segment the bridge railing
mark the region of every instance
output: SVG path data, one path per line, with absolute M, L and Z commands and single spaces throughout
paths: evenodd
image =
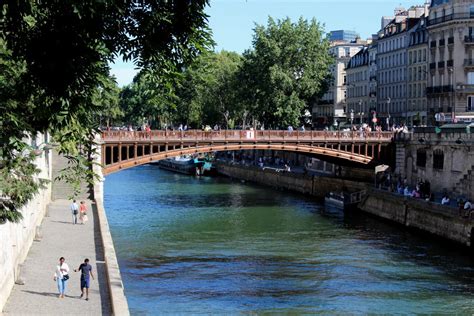
M 174 141 L 268 141 L 319 141 L 323 140 L 334 141 L 352 140 L 357 141 L 381 141 L 386 142 L 391 140 L 394 136 L 394 132 L 371 132 L 349 131 L 297 131 L 275 130 L 268 130 L 264 131 L 258 130 L 228 130 L 212 131 L 190 130 L 185 131 L 153 130 L 148 132 L 142 131 L 106 131 L 102 132 L 102 140 L 107 141 L 161 141 L 165 140 Z

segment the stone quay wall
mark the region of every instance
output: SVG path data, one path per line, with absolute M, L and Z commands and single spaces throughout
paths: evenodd
M 359 208 L 365 212 L 402 225 L 406 227 L 412 228 L 426 232 L 466 246 L 474 246 L 474 224 L 473 220 L 459 216 L 458 210 L 454 208 L 450 208 L 434 203 L 405 197 L 384 191 L 372 190 L 368 194 L 366 199 L 359 204 Z
M 263 169 L 252 166 L 244 166 L 236 164 L 231 164 L 219 162 L 216 165 L 218 173 L 229 177 L 269 186 L 274 188 L 287 190 L 299 193 L 306 194 L 319 198 L 323 198 L 328 192 L 345 190 L 351 192 L 356 192 L 370 188 L 371 184 L 343 179 L 323 177 L 285 172 L 278 172 L 273 169 Z
M 0 314 L 3 309 L 14 285 L 19 279 L 21 271 L 21 265 L 25 260 L 32 244 L 35 238 L 41 238 L 41 232 L 40 227 L 47 210 L 48 205 L 51 199 L 51 181 L 45 188 L 40 190 L 38 194 L 26 205 L 20 210 L 24 218 L 18 223 L 12 223 L 8 222 L 0 225 Z M 37 166 L 42 172 L 36 177 L 52 181 L 52 154 L 50 150 L 44 150 L 37 157 L 35 162 Z M 30 140 L 31 144 L 39 144 L 47 142 L 48 136 L 39 134 L 36 139 Z
M 458 132 L 443 132 L 439 133 L 431 132 L 423 132 L 421 128 L 419 132 L 403 134 L 399 134 L 396 141 L 396 168 L 395 172 L 408 180 L 408 183 L 412 189 L 421 180 L 427 180 L 430 182 L 432 191 L 441 193 L 445 191 L 450 195 L 451 199 L 461 196 L 468 199 L 474 200 L 474 133 Z M 438 160 L 437 165 L 434 161 Z

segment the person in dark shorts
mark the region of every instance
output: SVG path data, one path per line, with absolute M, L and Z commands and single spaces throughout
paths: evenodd
M 80 285 L 81 289 L 81 293 L 80 297 L 82 298 L 84 295 L 84 289 L 86 289 L 86 300 L 89 300 L 88 295 L 89 297 L 90 278 L 94 279 L 94 277 L 92 271 L 92 267 L 89 263 L 89 259 L 86 258 L 82 264 L 80 265 L 78 269 L 74 269 L 74 273 L 75 272 L 81 271 Z

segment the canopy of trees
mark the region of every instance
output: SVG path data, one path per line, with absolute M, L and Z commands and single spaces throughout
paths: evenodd
M 111 88 L 108 64 L 118 56 L 131 61 L 138 67 L 148 70 L 150 75 L 163 86 L 195 58 L 213 46 L 204 10 L 209 1 L 155 0 L 74 0 L 68 1 L 46 0 L 20 0 L 0 2 L 0 153 L 0 221 L 18 221 L 22 216 L 17 210 L 35 194 L 41 183 L 34 180 L 35 171 L 31 150 L 24 139 L 39 132 L 50 131 L 59 145 L 59 151 L 71 158 L 74 171 L 64 175 L 68 179 L 74 175 L 83 176 L 92 182 L 93 176 L 90 170 L 93 133 L 100 117 L 114 118 L 119 115 L 115 88 Z
M 329 67 L 333 60 L 329 53 L 329 43 L 326 39 L 321 25 L 314 20 L 308 21 L 301 19 L 295 24 L 289 19 L 275 21 L 269 17 L 267 26 L 256 25 L 252 48 L 241 56 L 236 53 L 226 52 L 202 54 L 190 67 L 184 69 L 176 85 L 167 91 L 161 90 L 139 75 L 131 86 L 125 88 L 122 92 L 121 106 L 131 123 L 138 124 L 137 120 L 147 119 L 149 113 L 160 117 L 161 127 L 182 124 L 199 128 L 204 125 L 212 125 L 217 124 L 224 128 L 258 123 L 267 127 L 285 128 L 289 125 L 297 126 L 304 123 L 305 115 L 310 109 L 314 101 L 326 92 L 330 76 Z

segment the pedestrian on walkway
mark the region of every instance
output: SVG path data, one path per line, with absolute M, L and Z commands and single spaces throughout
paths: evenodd
M 80 216 L 81 224 L 85 224 L 88 220 L 87 213 L 87 209 L 86 205 L 84 201 L 81 201 L 79 210 L 80 212 Z
M 56 267 L 56 270 L 53 278 L 57 283 L 59 295 L 59 298 L 64 298 L 65 293 L 67 285 L 67 282 L 69 278 L 69 268 L 67 264 L 64 257 L 59 258 L 59 263 Z
M 74 273 L 75 272 L 81 271 L 81 276 L 80 283 L 81 293 L 80 297 L 81 299 L 84 295 L 84 288 L 86 291 L 86 300 L 88 301 L 90 282 L 90 278 L 91 276 L 94 281 L 94 277 L 92 271 L 92 267 L 89 263 L 89 259 L 86 258 L 82 264 L 80 265 L 78 269 L 74 269 Z
M 72 213 L 72 222 L 73 224 L 77 224 L 77 218 L 79 207 L 75 200 L 73 200 L 73 202 L 70 207 L 70 209 Z

